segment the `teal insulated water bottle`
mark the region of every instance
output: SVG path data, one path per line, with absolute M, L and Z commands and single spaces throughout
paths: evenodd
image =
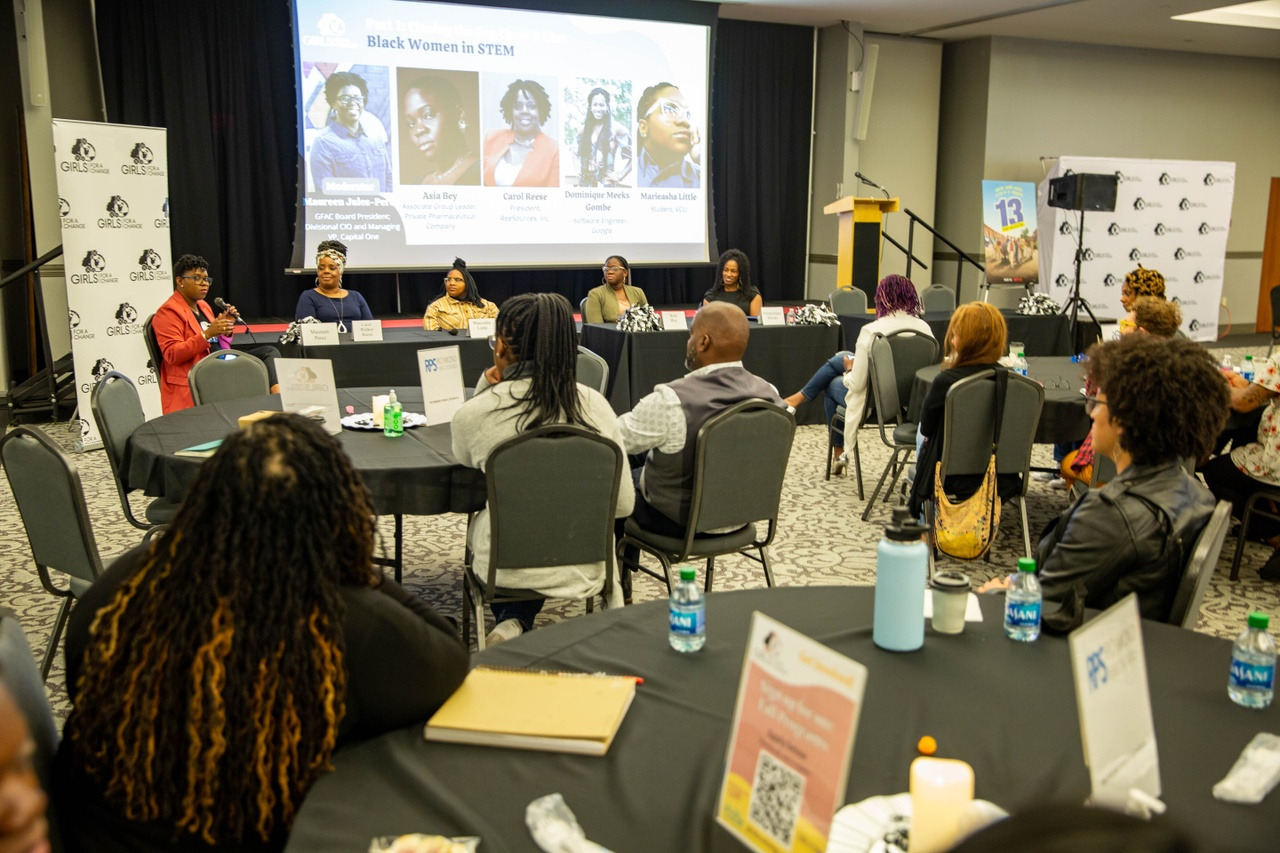
M 877 567 L 874 597 L 873 640 L 878 647 L 891 651 L 916 651 L 924 645 L 924 601 L 928 570 L 928 547 L 923 540 L 926 528 L 913 519 L 906 508 L 896 508 L 877 549 Z

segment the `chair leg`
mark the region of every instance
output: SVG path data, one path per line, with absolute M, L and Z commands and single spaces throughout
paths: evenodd
M 774 584 L 774 579 L 766 547 L 761 546 L 759 550 L 761 562 L 763 566 L 767 587 L 773 588 Z
M 853 441 L 852 448 L 859 500 L 864 500 L 864 490 L 863 475 L 861 467 L 859 444 L 856 429 L 852 434 Z M 850 433 L 846 431 L 846 454 L 849 454 L 849 443 Z
M 474 595 L 474 590 L 471 599 L 476 629 L 477 651 L 484 651 L 486 646 L 485 641 L 486 634 L 483 607 L 484 603 L 483 596 L 478 597 Z
M 892 457 L 882 473 L 880 478 L 867 503 L 861 516 L 863 521 L 869 520 L 870 513 L 892 469 L 899 466 L 899 451 L 905 449 L 911 450 L 915 448 L 894 448 Z M 893 494 L 891 484 L 885 496 Z M 895 484 L 900 473 L 900 469 L 894 476 Z
M 1263 493 L 1255 493 L 1247 499 L 1242 517 L 1239 536 L 1235 553 L 1233 557 L 1229 579 L 1236 582 L 1239 577 L 1240 565 L 1249 522 L 1254 510 L 1255 502 Z
M 704 592 L 710 592 L 712 588 L 715 565 L 715 557 L 709 557 L 706 561 L 704 588 Z
M 67 621 L 72 600 L 69 596 L 64 598 L 55 622 L 55 626 L 43 659 L 41 670 L 42 683 L 46 681 L 57 651 L 63 630 Z
M 827 437 L 826 460 L 826 468 L 824 480 L 830 481 L 833 462 L 833 458 L 834 446 L 832 429 L 831 425 L 828 425 Z
M 471 598 L 469 584 L 464 574 L 462 580 L 463 592 L 462 613 L 462 640 L 469 648 L 471 635 Z

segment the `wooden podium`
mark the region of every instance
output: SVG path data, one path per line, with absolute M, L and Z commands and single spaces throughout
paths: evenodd
M 883 214 L 899 211 L 900 206 L 898 198 L 866 198 L 849 196 L 824 206 L 824 214 L 838 216 L 837 288 L 857 287 L 867 295 L 867 304 L 872 306 L 880 277 L 880 251 Z

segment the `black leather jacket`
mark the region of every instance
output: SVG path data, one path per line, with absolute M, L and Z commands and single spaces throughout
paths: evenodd
M 1061 600 L 1078 581 L 1084 583 L 1086 607 L 1106 608 L 1131 592 L 1137 592 L 1143 618 L 1166 620 L 1184 567 L 1197 536 L 1214 510 L 1215 502 L 1208 490 L 1175 462 L 1150 466 L 1131 465 L 1105 486 L 1089 491 L 1047 527 L 1035 551 L 1044 598 Z

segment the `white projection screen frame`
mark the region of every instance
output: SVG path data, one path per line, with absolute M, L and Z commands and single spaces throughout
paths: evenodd
M 301 246 L 295 246 L 295 262 L 309 265 L 321 240 L 339 239 L 349 246 L 353 270 L 402 270 L 447 267 L 457 255 L 482 268 L 552 268 L 588 265 L 613 252 L 640 264 L 698 264 L 710 261 L 709 114 L 710 26 L 404 0 L 294 0 L 299 133 Z M 647 117 L 637 114 L 645 88 L 671 82 L 646 102 Z

